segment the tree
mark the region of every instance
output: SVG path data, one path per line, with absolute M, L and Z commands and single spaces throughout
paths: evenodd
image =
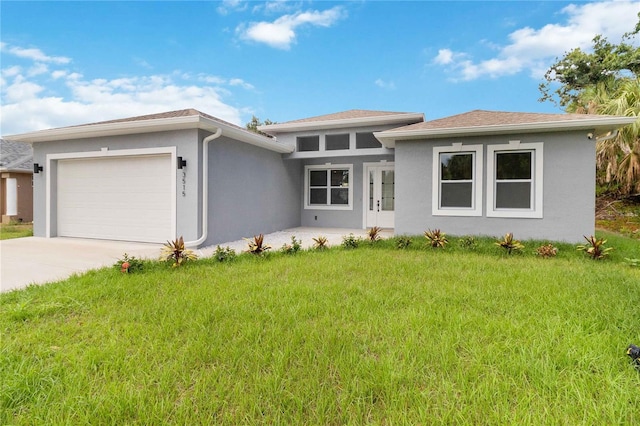
M 278 123 L 267 119 L 263 122 L 257 117 L 253 115 L 252 114 L 252 119 L 245 125 L 246 129 L 265 136 L 269 136 L 270 137 L 271 136 L 267 134 L 258 130 L 258 126 L 276 124 Z
M 561 107 L 569 108 L 576 103 L 580 103 L 580 98 L 583 91 L 588 88 L 602 83 L 607 90 L 615 90 L 620 80 L 626 77 L 640 77 L 640 47 L 636 47 L 629 43 L 640 31 L 640 13 L 638 13 L 639 20 L 634 30 L 624 34 L 619 44 L 613 44 L 600 34 L 593 39 L 592 53 L 588 53 L 578 48 L 572 50 L 552 64 L 545 74 L 545 82 L 539 85 L 539 89 L 542 95 L 539 101 L 550 101 L 558 103 Z M 551 90 L 555 82 L 561 84 L 557 89 Z
M 598 182 L 602 185 L 613 185 L 621 193 L 627 195 L 640 193 L 640 120 L 633 124 L 625 127 L 612 137 L 603 137 L 597 143 L 597 156 Z M 617 84 L 617 89 L 612 95 L 603 83 L 585 89 L 581 95 L 581 105 L 571 112 L 596 114 L 640 117 L 640 79 L 621 79 Z
M 545 73 L 545 82 L 540 85 L 542 96 L 539 101 L 551 101 L 563 107 L 567 112 L 640 117 L 640 47 L 636 47 L 630 42 L 640 31 L 640 13 L 639 20 L 632 32 L 624 34 L 619 44 L 612 44 L 604 37 L 598 34 L 593 40 L 592 53 L 585 52 L 578 48 L 572 50 L 556 61 Z M 601 137 L 597 143 L 597 173 L 598 183 L 607 185 L 623 195 L 629 195 L 640 192 L 640 123 L 636 122 L 607 137 Z M 552 91 L 552 85 L 560 85 Z

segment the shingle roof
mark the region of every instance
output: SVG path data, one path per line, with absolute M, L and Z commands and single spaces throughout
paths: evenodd
M 317 116 L 301 119 L 284 122 L 279 124 L 305 123 L 310 122 L 324 121 L 341 120 L 362 118 L 379 117 L 394 115 L 407 114 L 406 112 L 396 112 L 384 111 L 366 110 L 352 109 L 352 110 Z
M 480 110 L 474 110 L 468 112 L 434 120 L 418 123 L 389 130 L 389 132 L 398 131 L 448 129 L 512 125 L 517 125 L 537 123 L 564 122 L 570 122 L 582 120 L 589 120 L 600 116 L 585 114 L 562 114 L 507 112 Z
M 150 120 L 182 117 L 191 116 L 199 116 L 210 119 L 223 124 L 243 130 L 247 130 L 247 129 L 236 125 L 208 114 L 202 112 L 192 108 L 188 109 L 178 110 L 153 114 L 149 114 L 140 116 L 117 119 L 91 123 L 74 126 L 69 127 L 91 126 L 94 125 L 129 122 Z
M 5 170 L 20 170 L 31 171 L 33 168 L 33 151 L 30 144 L 0 139 L 0 169 Z

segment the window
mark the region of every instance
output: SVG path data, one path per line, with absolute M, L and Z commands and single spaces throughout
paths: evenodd
M 488 145 L 488 172 L 489 182 L 487 190 L 487 216 L 494 217 L 509 217 L 542 218 L 543 160 L 543 143 L 530 143 L 522 144 L 518 141 L 511 141 L 508 145 Z
M 305 208 L 310 209 L 352 209 L 352 194 L 350 182 L 352 171 L 352 165 L 330 165 L 326 166 L 305 166 Z
M 296 138 L 297 146 L 297 151 L 301 152 L 310 151 L 319 151 L 319 136 L 305 136 Z
M 356 133 L 356 149 L 378 148 L 382 148 L 382 145 L 373 134 L 374 133 L 368 132 L 370 133 Z
M 330 135 L 328 133 L 325 137 L 325 146 L 326 150 L 349 150 L 349 134 L 334 134 Z
M 433 147 L 432 215 L 464 216 L 482 216 L 482 178 L 483 150 L 482 145 L 471 145 L 463 146 L 460 142 L 450 146 Z

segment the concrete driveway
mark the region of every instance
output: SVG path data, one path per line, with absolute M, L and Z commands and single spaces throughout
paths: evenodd
M 161 244 L 151 244 L 71 238 L 51 238 L 27 237 L 0 241 L 0 292 L 4 292 L 25 287 L 31 283 L 41 284 L 65 279 L 76 273 L 81 273 L 91 269 L 113 265 L 125 252 L 130 255 L 142 258 L 156 258 L 160 255 Z
M 112 265 L 125 253 L 140 258 L 158 258 L 163 244 L 155 244 L 59 237 L 53 238 L 27 237 L 0 241 L 0 292 L 23 288 L 31 284 L 42 284 L 65 279 L 76 273 L 82 273 L 89 270 Z M 274 251 L 280 249 L 284 243 L 290 243 L 292 235 L 302 242 L 302 247 L 307 248 L 313 244 L 313 238 L 321 235 L 327 238 L 329 245 L 339 245 L 344 235 L 353 234 L 358 237 L 363 237 L 367 231 L 360 229 L 324 228 L 310 228 L 298 227 L 265 235 L 265 243 L 271 245 Z M 219 244 L 223 247 L 228 246 L 239 253 L 247 249 L 247 242 L 242 240 Z M 211 256 L 215 251 L 215 245 L 195 250 L 200 257 Z M 393 236 L 393 230 L 386 230 L 381 233 L 384 238 Z

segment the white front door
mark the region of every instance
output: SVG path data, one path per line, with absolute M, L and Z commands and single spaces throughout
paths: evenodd
M 364 193 L 365 223 L 365 228 L 376 226 L 383 228 L 394 228 L 395 193 L 394 184 L 395 180 L 394 165 L 389 163 L 377 163 L 375 164 L 365 164 L 364 169 L 364 175 L 365 189 Z

